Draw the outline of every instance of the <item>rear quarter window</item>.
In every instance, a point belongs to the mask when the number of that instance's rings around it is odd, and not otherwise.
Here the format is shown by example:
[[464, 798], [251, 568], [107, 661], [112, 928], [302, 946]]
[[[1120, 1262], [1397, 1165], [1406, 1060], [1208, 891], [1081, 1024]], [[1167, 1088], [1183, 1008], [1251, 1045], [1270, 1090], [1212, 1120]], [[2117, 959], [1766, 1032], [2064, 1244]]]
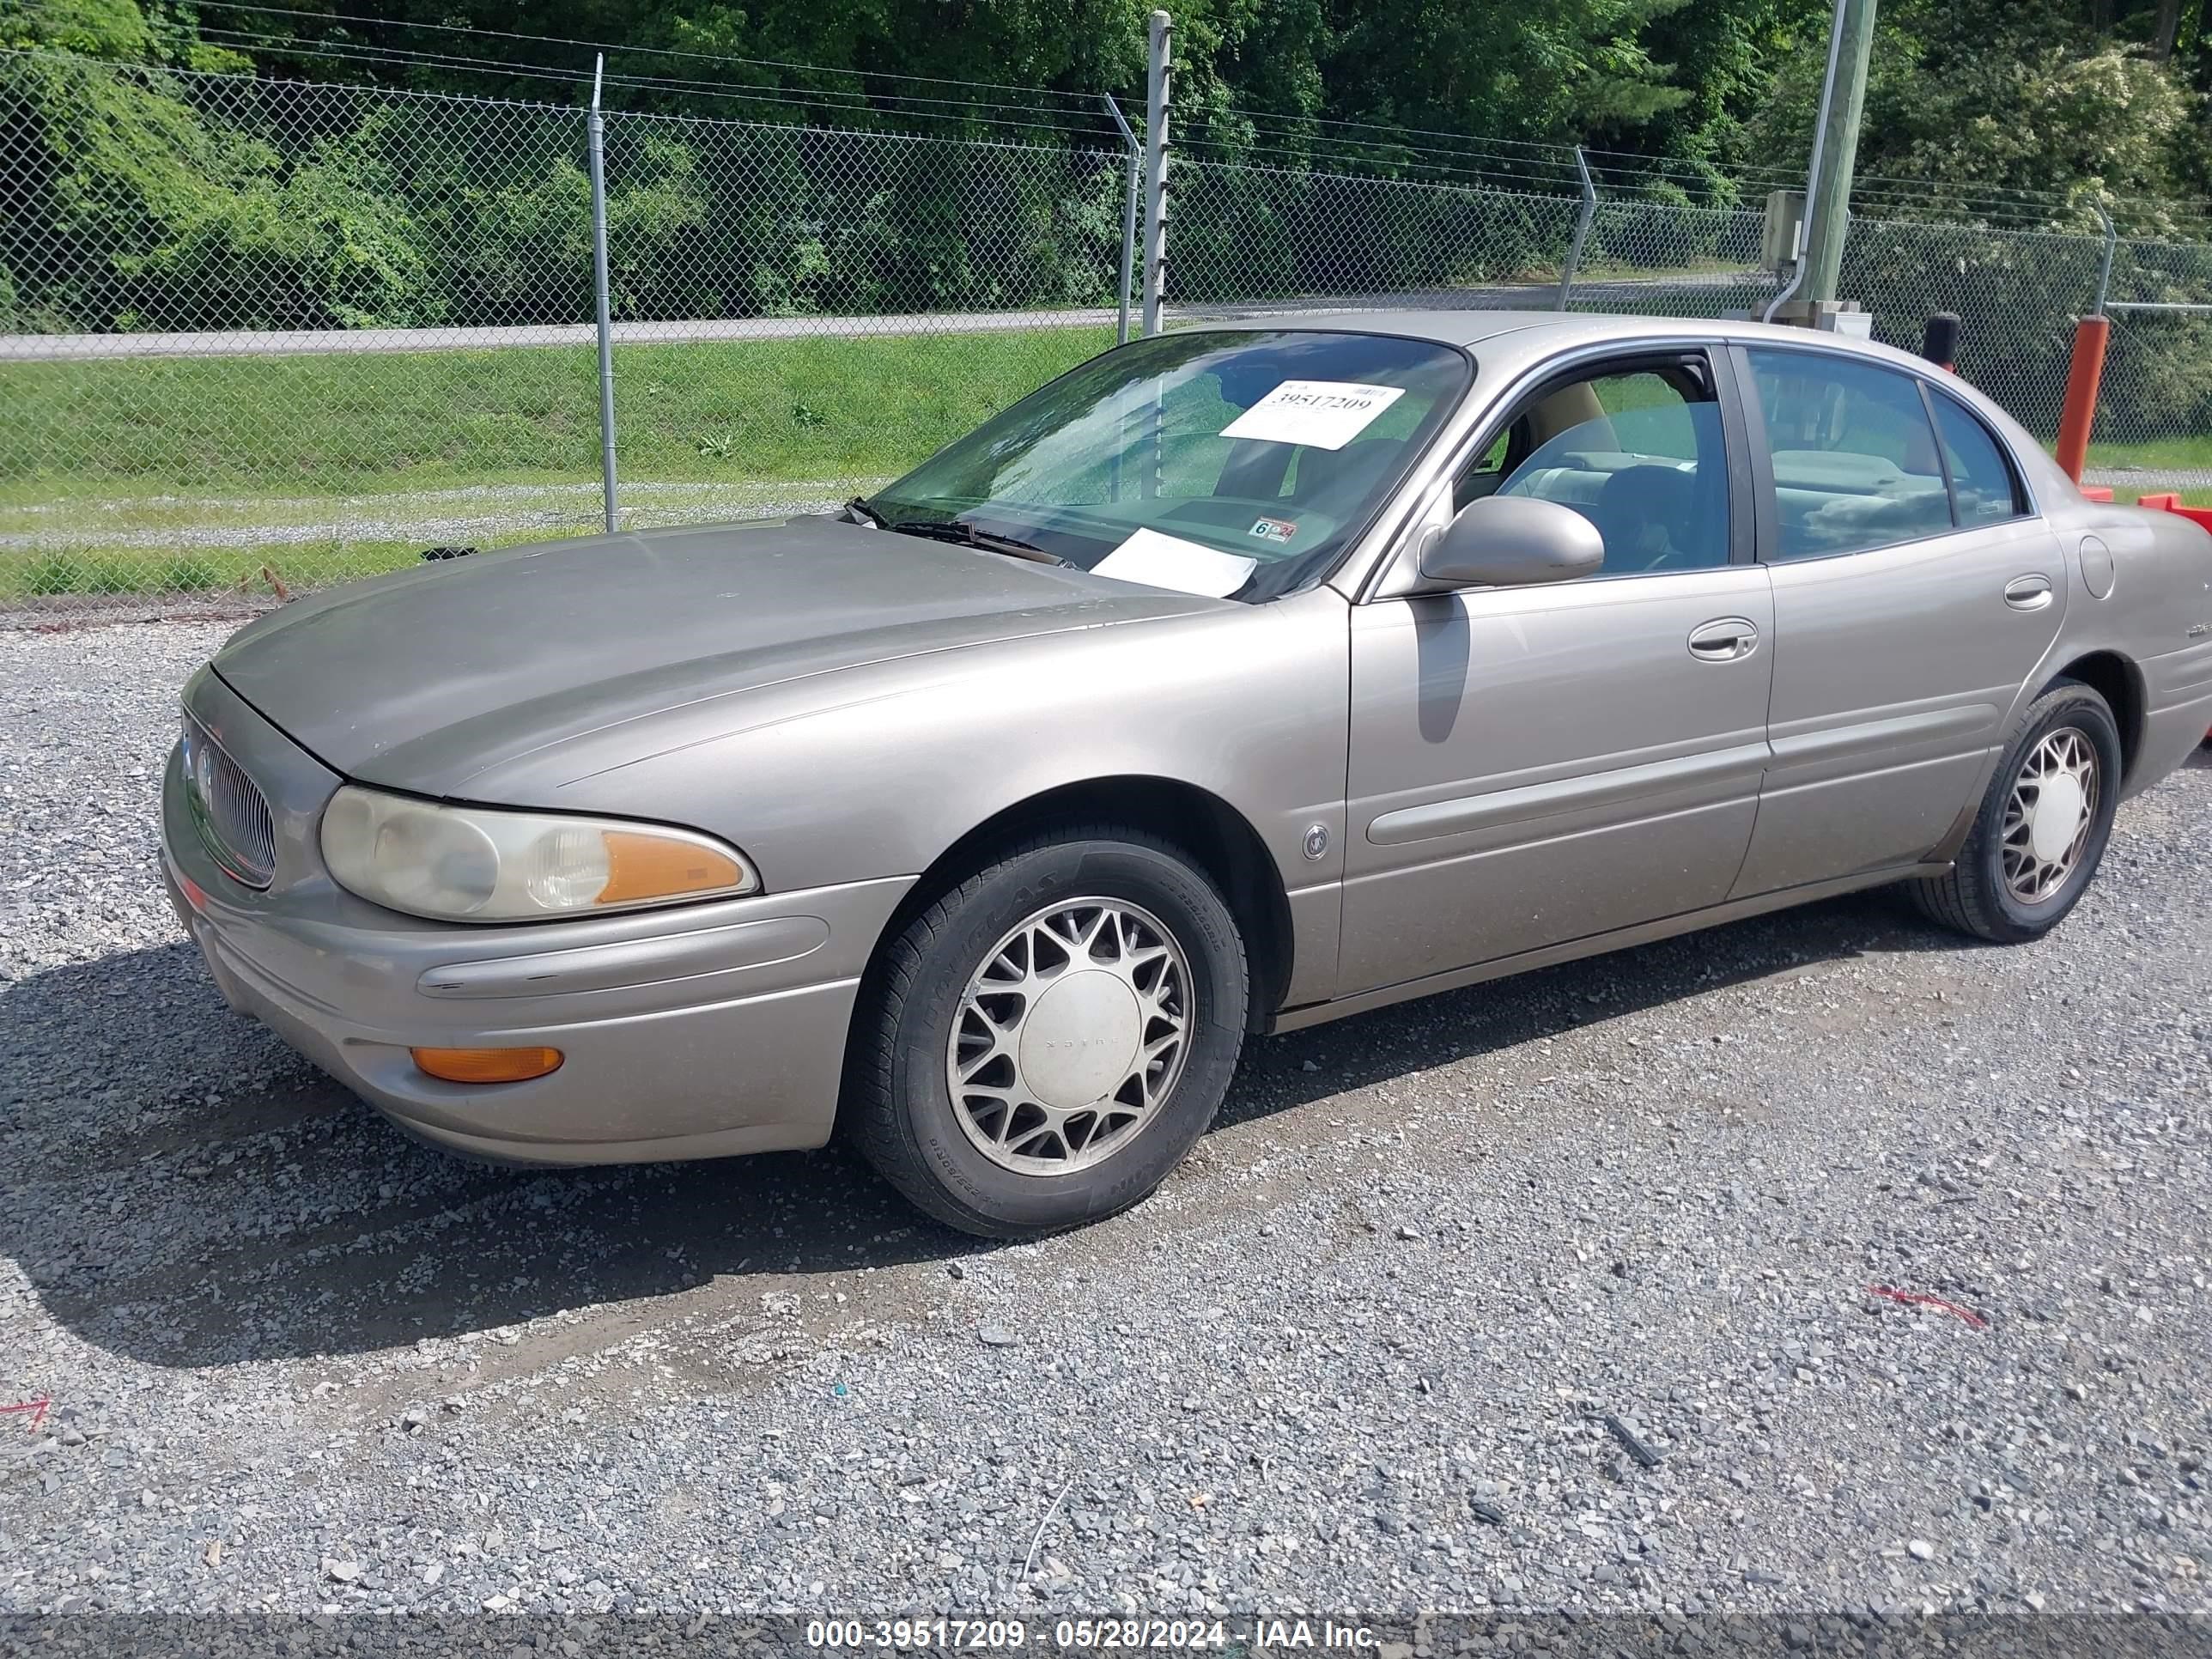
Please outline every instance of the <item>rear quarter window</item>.
[[2016, 474], [1998, 442], [1981, 421], [1949, 398], [1938, 392], [1930, 396], [1937, 428], [1951, 478], [1959, 526], [1964, 526], [2001, 522], [2025, 515], [2027, 507]]

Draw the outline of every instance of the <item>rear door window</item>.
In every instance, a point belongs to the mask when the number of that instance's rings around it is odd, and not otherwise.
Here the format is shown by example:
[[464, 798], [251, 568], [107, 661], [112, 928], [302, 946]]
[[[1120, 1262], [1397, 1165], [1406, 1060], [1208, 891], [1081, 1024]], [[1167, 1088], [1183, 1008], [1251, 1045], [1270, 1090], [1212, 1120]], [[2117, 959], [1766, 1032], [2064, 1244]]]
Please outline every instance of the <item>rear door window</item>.
[[1915, 378], [1881, 366], [1825, 353], [1753, 349], [1748, 352], [1771, 459], [1778, 512], [1778, 544], [1769, 556], [1787, 561], [1867, 550], [1948, 531], [1954, 523], [1938, 440]]

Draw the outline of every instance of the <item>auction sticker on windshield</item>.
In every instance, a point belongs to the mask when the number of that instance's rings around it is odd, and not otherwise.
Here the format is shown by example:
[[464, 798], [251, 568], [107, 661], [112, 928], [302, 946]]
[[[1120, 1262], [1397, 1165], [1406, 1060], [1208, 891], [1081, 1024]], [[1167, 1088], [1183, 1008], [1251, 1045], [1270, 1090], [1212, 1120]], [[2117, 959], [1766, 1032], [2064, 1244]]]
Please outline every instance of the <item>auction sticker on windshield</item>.
[[1224, 437], [1288, 443], [1334, 451], [1350, 442], [1403, 394], [1404, 388], [1358, 383], [1292, 380], [1281, 382], [1221, 431]]

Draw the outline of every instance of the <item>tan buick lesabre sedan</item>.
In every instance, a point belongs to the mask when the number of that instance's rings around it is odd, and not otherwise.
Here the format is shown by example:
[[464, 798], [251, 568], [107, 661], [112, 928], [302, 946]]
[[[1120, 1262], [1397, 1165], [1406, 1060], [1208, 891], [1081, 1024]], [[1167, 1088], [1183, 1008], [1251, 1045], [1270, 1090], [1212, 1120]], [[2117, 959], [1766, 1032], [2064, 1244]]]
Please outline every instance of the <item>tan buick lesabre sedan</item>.
[[419, 1137], [466, 1152], [543, 1164], [684, 1158], [819, 1145], [840, 1128], [921, 1208], [957, 1228], [1013, 1237], [1110, 1215], [1153, 1190], [1215, 1116], [1246, 1038], [1876, 884], [1903, 883], [1935, 920], [1987, 939], [2033, 939], [2062, 920], [2094, 877], [2119, 802], [2176, 768], [2212, 722], [2212, 538], [2179, 516], [2087, 501], [2020, 428], [1956, 379], [1887, 349], [1747, 324], [1467, 313], [1185, 331], [1112, 349], [1045, 386], [878, 493], [830, 516], [592, 538], [432, 565], [301, 600], [244, 629], [191, 681], [164, 795], [165, 871], [178, 908], [225, 994]]

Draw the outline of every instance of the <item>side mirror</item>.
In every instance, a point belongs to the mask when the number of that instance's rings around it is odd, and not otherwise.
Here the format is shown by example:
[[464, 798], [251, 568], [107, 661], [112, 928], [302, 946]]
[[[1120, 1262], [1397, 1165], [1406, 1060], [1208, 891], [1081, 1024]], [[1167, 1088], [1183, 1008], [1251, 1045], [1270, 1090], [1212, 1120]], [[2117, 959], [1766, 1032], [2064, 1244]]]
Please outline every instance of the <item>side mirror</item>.
[[1422, 549], [1418, 564], [1425, 584], [1454, 587], [1520, 586], [1568, 580], [1593, 574], [1603, 567], [1604, 540], [1595, 525], [1571, 507], [1533, 497], [1486, 496], [1473, 501]]

